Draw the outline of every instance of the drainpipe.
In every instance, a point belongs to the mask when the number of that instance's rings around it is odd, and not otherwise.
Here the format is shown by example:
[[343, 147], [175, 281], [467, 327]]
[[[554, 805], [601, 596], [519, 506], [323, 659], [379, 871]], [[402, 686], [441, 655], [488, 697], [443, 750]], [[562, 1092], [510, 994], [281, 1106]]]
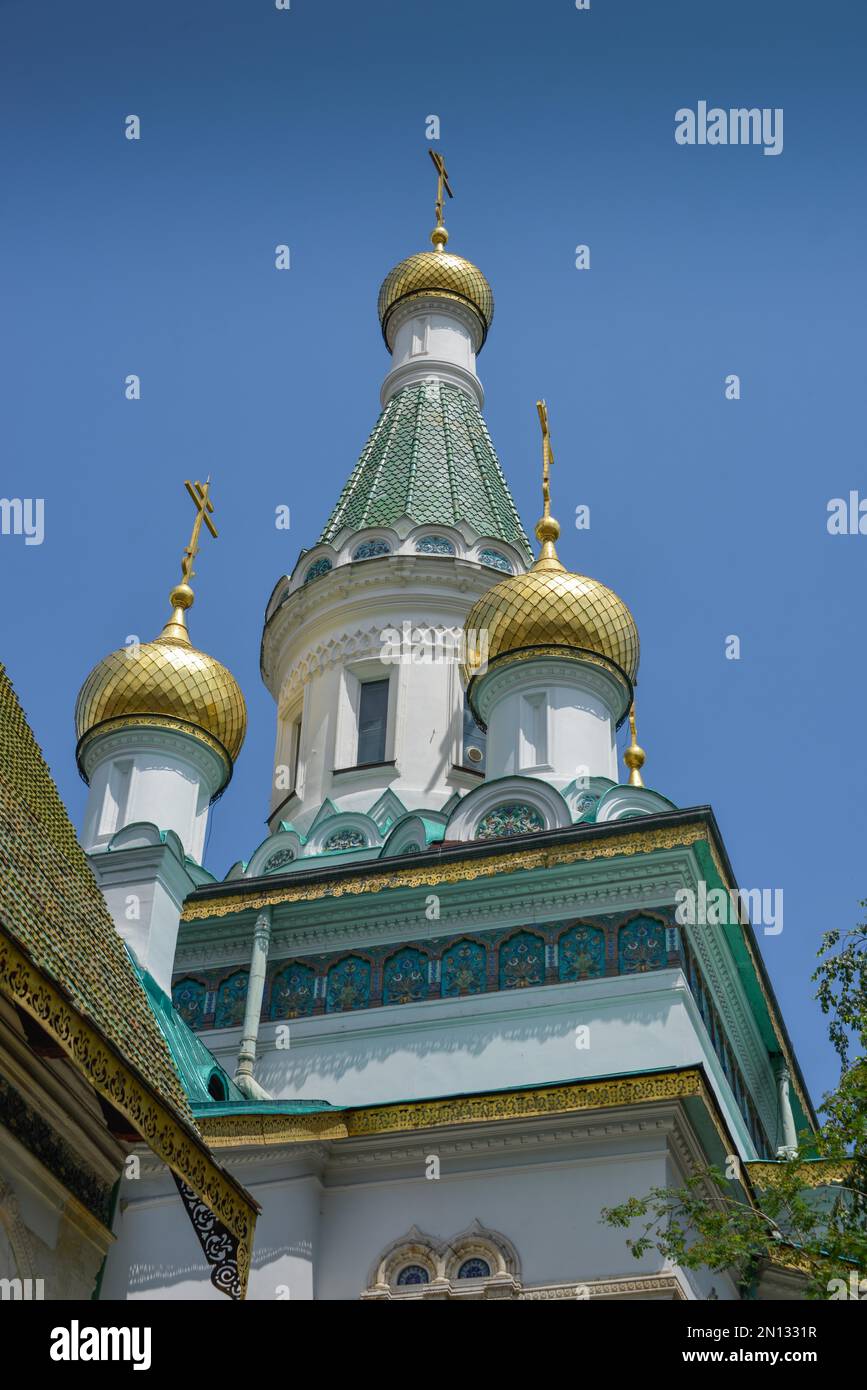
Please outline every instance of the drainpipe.
[[786, 1063], [782, 1062], [777, 1069], [778, 1101], [779, 1117], [783, 1141], [777, 1150], [777, 1157], [782, 1159], [794, 1157], [798, 1150], [797, 1134], [791, 1102], [790, 1093], [791, 1076]]
[[237, 1067], [234, 1079], [237, 1086], [249, 1099], [269, 1100], [273, 1098], [254, 1080], [253, 1073], [271, 933], [271, 908], [266, 906], [258, 915], [255, 923], [244, 1020]]

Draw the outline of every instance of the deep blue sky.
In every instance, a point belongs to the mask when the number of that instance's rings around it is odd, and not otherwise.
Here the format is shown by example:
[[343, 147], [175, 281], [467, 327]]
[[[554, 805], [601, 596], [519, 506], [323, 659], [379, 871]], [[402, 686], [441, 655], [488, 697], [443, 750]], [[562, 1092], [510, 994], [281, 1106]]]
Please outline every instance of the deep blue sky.
[[[47, 538], [40, 548], [0, 536], [4, 602], [1, 652], [75, 820], [85, 797], [75, 769], [72, 713], [77, 690], [92, 664], [134, 632], [148, 640], [161, 626], [191, 519], [182, 479], [211, 473], [221, 537], [199, 556], [193, 640], [231, 666], [247, 697], [251, 728], [231, 789], [215, 810], [206, 862], [218, 876], [262, 839], [270, 781], [275, 709], [257, 674], [262, 610], [275, 581], [315, 539], [375, 419], [387, 359], [374, 312], [379, 281], [394, 262], [427, 243], [434, 194], [423, 121], [436, 112], [457, 198], [447, 208], [452, 248], [479, 262], [494, 286], [497, 317], [479, 364], [492, 434], [528, 530], [539, 512], [536, 396], [548, 397], [555, 445], [554, 509], [564, 523], [563, 562], [607, 581], [630, 603], [642, 635], [638, 730], [648, 753], [646, 780], [681, 805], [713, 804], [741, 884], [785, 890], [785, 932], [764, 939], [764, 955], [816, 1098], [836, 1072], [808, 980], [821, 931], [855, 923], [867, 885], [864, 863], [863, 596], [867, 537], [829, 537], [827, 500], [867, 486], [864, 464], [865, 7], [837, 0], [597, 1], [583, 14], [569, 1], [293, 0], [290, 13], [261, 0], [152, 0], [145, 5], [8, 0], [0, 6], [0, 117], [2, 121], [3, 495], [45, 497]], [[673, 139], [676, 108], [709, 104], [784, 108], [784, 153], [773, 159], [756, 148], [680, 148]], [[592, 506], [590, 533], [569, 528], [578, 502]], [[273, 269], [273, 246], [291, 245], [292, 271]], [[591, 272], [573, 269], [576, 243], [591, 244]], [[141, 374], [142, 401], [124, 400], [123, 380]], [[723, 378], [741, 375], [742, 400], [724, 400]], [[292, 507], [291, 533], [273, 527], [278, 503]], [[141, 141], [123, 138], [126, 114], [142, 117]], [[742, 638], [740, 662], [723, 658], [728, 633]]]

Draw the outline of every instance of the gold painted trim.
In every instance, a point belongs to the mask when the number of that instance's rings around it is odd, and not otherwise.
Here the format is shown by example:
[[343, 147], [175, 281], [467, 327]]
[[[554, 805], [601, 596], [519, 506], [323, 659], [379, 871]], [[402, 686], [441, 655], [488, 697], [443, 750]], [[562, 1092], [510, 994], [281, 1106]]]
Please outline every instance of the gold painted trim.
[[202, 1199], [237, 1240], [237, 1260], [243, 1298], [246, 1290], [257, 1208], [248, 1194], [216, 1165], [200, 1137], [189, 1132], [179, 1119], [115, 1053], [94, 1025], [83, 1018], [5, 933], [0, 930], [0, 989], [13, 1004], [27, 1012], [56, 1042], [93, 1089], [124, 1115], [156, 1156], [166, 1163]]
[[150, 727], [182, 733], [201, 743], [219, 758], [227, 773], [227, 779], [231, 776], [233, 764], [227, 749], [215, 738], [198, 725], [168, 716], [139, 714], [131, 714], [107, 719], [93, 726], [82, 735], [76, 750], [76, 758], [79, 768], [86, 780], [83, 764], [84, 751], [100, 737], [128, 728]]
[[461, 1125], [575, 1114], [586, 1111], [697, 1097], [705, 1102], [726, 1152], [730, 1151], [732, 1142], [720, 1123], [706, 1082], [698, 1067], [686, 1070], [555, 1085], [543, 1088], [408, 1102], [396, 1105], [366, 1107], [338, 1112], [291, 1115], [203, 1116], [200, 1121], [203, 1134], [213, 1148], [348, 1139]]
[[198, 1123], [203, 1136], [211, 1148], [261, 1146], [276, 1144], [310, 1142], [348, 1138], [348, 1131], [342, 1112], [338, 1111], [336, 1117], [327, 1112], [294, 1115], [266, 1114], [260, 1113], [243, 1115], [199, 1116]]
[[256, 895], [238, 893], [198, 902], [186, 901], [181, 916], [182, 922], [197, 922], [227, 916], [239, 911], [254, 910], [278, 904], [376, 892], [391, 888], [417, 888], [452, 882], [466, 882], [519, 870], [548, 869], [567, 863], [647, 853], [656, 849], [686, 847], [707, 838], [707, 828], [701, 823], [642, 832], [634, 830], [635, 821], [626, 822], [622, 834], [595, 841], [536, 849], [530, 847], [511, 853], [478, 860], [459, 860], [452, 863], [399, 869], [372, 876], [355, 876], [342, 880], [303, 885], [288, 884], [261, 891]]
[[[798, 1174], [804, 1188], [812, 1188], [829, 1184], [844, 1183], [852, 1176], [853, 1166], [848, 1160], [827, 1160], [804, 1161], [798, 1165]], [[762, 1161], [749, 1161], [745, 1164], [750, 1179], [757, 1188], [767, 1188], [775, 1186], [780, 1176], [780, 1170], [785, 1164]]]

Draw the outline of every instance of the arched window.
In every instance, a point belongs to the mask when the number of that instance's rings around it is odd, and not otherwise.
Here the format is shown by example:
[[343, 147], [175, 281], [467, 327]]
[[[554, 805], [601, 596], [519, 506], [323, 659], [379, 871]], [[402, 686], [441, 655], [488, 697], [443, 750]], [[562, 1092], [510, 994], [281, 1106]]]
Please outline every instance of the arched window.
[[391, 553], [391, 547], [387, 541], [380, 539], [373, 540], [364, 542], [357, 547], [353, 553], [352, 560], [364, 560], [379, 557]]
[[327, 557], [322, 557], [311, 565], [306, 572], [304, 579], [305, 584], [314, 580], [331, 571], [332, 567], [332, 563]]
[[457, 1279], [469, 1279], [488, 1278], [491, 1274], [490, 1264], [485, 1260], [479, 1257], [473, 1257], [464, 1261], [460, 1266], [457, 1272]]
[[479, 554], [479, 560], [483, 565], [511, 574], [514, 570], [509, 560], [503, 554], [496, 550], [492, 549], [483, 549]]
[[296, 856], [294, 850], [290, 848], [283, 848], [270, 856], [263, 866], [262, 873], [272, 873], [283, 867], [289, 863], [295, 860]]
[[227, 1097], [226, 1094], [226, 1088], [222, 1079], [218, 1073], [214, 1072], [209, 1079], [207, 1087], [209, 1093], [215, 1101], [225, 1101]]
[[325, 851], [345, 850], [364, 846], [366, 842], [363, 833], [356, 829], [348, 829], [333, 833], [326, 841], [324, 847]]
[[429, 1284], [430, 1280], [429, 1271], [419, 1264], [409, 1264], [400, 1270], [395, 1281], [398, 1286], [417, 1285]]
[[481, 818], [476, 828], [475, 839], [490, 839], [522, 834], [539, 832], [545, 829], [544, 819], [537, 809], [524, 803], [504, 803], [489, 812]]
[[455, 555], [455, 547], [451, 541], [445, 537], [436, 535], [423, 536], [417, 543], [416, 548], [418, 553], [441, 555]]

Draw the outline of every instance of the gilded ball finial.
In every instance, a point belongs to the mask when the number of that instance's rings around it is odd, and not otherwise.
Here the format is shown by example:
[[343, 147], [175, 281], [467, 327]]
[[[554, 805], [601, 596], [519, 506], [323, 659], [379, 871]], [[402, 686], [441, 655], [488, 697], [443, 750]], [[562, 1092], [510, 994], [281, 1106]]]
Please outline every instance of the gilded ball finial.
[[186, 583], [181, 583], [173, 588], [169, 596], [169, 601], [172, 607], [187, 610], [193, 605], [194, 599], [194, 593], [191, 587]]
[[535, 529], [535, 534], [537, 538], [541, 543], [550, 542], [556, 542], [560, 535], [560, 526], [558, 521], [553, 517], [549, 515], [542, 517], [538, 522]]
[[437, 251], [442, 251], [447, 243], [449, 238], [449, 233], [444, 225], [437, 225], [433, 230], [431, 234], [430, 239]]
[[623, 755], [625, 765], [630, 769], [629, 785], [639, 787], [644, 785], [640, 771], [646, 760], [646, 753], [637, 743], [635, 711], [633, 702], [630, 712], [629, 718], [631, 741]]

